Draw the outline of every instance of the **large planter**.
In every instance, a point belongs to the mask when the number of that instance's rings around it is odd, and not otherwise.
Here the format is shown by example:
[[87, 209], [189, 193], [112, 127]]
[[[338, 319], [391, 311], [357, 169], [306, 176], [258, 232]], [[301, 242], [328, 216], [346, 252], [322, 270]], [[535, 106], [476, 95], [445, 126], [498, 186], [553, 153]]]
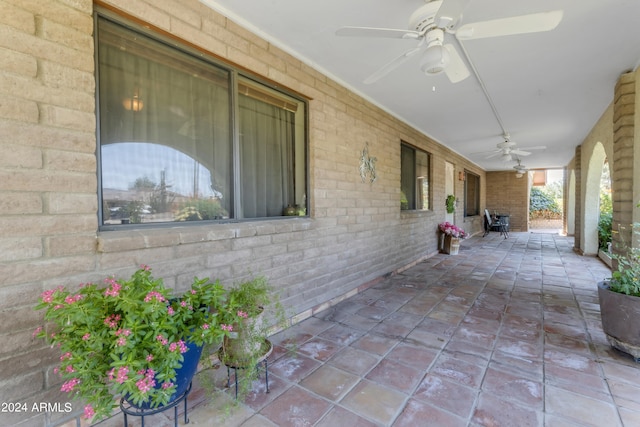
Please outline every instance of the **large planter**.
[[222, 360], [227, 365], [231, 364], [234, 366], [246, 366], [253, 363], [263, 353], [265, 342], [265, 327], [262, 309], [257, 315], [244, 319], [239, 323], [234, 324], [232, 333], [224, 338], [223, 345], [221, 350]]
[[609, 289], [609, 284], [607, 281], [598, 283], [598, 292], [603, 330], [611, 346], [633, 356], [636, 362], [640, 361], [640, 297], [632, 296], [620, 293], [614, 292]]
[[460, 243], [460, 238], [454, 237], [448, 234], [444, 236], [443, 253], [453, 255], [457, 255], [459, 251]]
[[[187, 391], [196, 372], [201, 355], [203, 350], [203, 346], [199, 346], [193, 343], [187, 343], [188, 351], [183, 354], [183, 359], [182, 366], [175, 371], [176, 375], [175, 383], [176, 389], [166, 405], [159, 406], [158, 409], [171, 407], [173, 402], [183, 397]], [[137, 405], [127, 400], [127, 402], [133, 407], [142, 410], [154, 409], [149, 401]], [[159, 381], [156, 378], [156, 384], [155, 388], [159, 388], [161, 386]]]

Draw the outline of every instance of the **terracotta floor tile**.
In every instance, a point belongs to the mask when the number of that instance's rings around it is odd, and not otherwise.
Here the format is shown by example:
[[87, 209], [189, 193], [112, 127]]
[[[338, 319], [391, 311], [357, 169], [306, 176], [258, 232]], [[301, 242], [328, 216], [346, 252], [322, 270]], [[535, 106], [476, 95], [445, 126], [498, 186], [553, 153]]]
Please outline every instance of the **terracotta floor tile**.
[[323, 338], [335, 343], [335, 344], [344, 346], [348, 345], [363, 335], [364, 335], [364, 332], [356, 329], [351, 328], [338, 324], [337, 324], [330, 328], [317, 335]]
[[331, 365], [343, 370], [359, 376], [363, 376], [375, 366], [381, 358], [377, 355], [375, 355], [368, 352], [351, 347], [345, 347], [338, 353], [333, 356], [327, 363]]
[[587, 397], [551, 386], [545, 387], [545, 411], [552, 414], [556, 414], [575, 421], [584, 426], [591, 426], [598, 427], [602, 426], [613, 427], [619, 427], [618, 417], [616, 408], [611, 402], [607, 402]]
[[439, 356], [430, 372], [441, 376], [463, 385], [477, 388], [480, 386], [484, 373], [485, 369], [474, 364], [469, 363], [453, 357], [451, 354], [444, 354]]
[[314, 427], [336, 427], [340, 426], [357, 427], [377, 427], [377, 425], [370, 421], [352, 412], [340, 407], [335, 407]]
[[542, 427], [543, 419], [542, 413], [531, 409], [527, 407], [523, 407], [487, 393], [482, 393], [479, 398], [479, 401], [472, 417], [472, 421], [474, 425], [486, 427], [504, 426], [533, 427]]
[[406, 365], [417, 369], [426, 371], [438, 355], [436, 351], [422, 346], [412, 344], [406, 341], [400, 343], [394, 348], [390, 352], [387, 356], [389, 359], [397, 361]]
[[367, 379], [386, 387], [391, 387], [407, 394], [413, 391], [413, 390], [424, 374], [422, 370], [415, 369], [403, 364], [389, 358], [384, 358], [366, 375]]
[[384, 425], [389, 425], [399, 412], [403, 405], [406, 398], [406, 395], [392, 389], [388, 388], [367, 380], [361, 380], [345, 397], [341, 402], [342, 406], [364, 417]]
[[482, 385], [482, 391], [494, 394], [507, 400], [511, 400], [537, 410], [542, 410], [543, 406], [543, 384], [525, 377], [496, 369], [490, 367], [486, 373]]
[[331, 406], [328, 402], [313, 395], [300, 387], [294, 386], [285, 392], [260, 411], [261, 416], [262, 415], [280, 427], [299, 427], [312, 426], [327, 413]]
[[413, 395], [414, 398], [450, 412], [465, 419], [469, 416], [474, 406], [477, 394], [476, 390], [448, 380], [437, 375], [428, 374], [420, 384]]
[[320, 361], [325, 361], [332, 357], [336, 352], [340, 350], [342, 346], [337, 345], [332, 342], [325, 339], [316, 337], [305, 342], [296, 349], [298, 353]]
[[290, 382], [297, 382], [321, 365], [321, 363], [315, 360], [302, 355], [296, 354], [291, 355], [287, 354], [274, 363], [269, 366], [269, 373], [272, 373]]
[[338, 402], [360, 379], [359, 377], [328, 365], [323, 365], [315, 371], [302, 380], [299, 385], [331, 401]]
[[360, 349], [374, 354], [383, 355], [385, 354], [400, 341], [398, 338], [385, 336], [371, 332], [360, 338], [351, 344], [352, 347]]
[[405, 407], [402, 412], [393, 425], [395, 427], [415, 427], [420, 426], [457, 427], [463, 427], [467, 425], [466, 421], [427, 403], [419, 400], [411, 399]]

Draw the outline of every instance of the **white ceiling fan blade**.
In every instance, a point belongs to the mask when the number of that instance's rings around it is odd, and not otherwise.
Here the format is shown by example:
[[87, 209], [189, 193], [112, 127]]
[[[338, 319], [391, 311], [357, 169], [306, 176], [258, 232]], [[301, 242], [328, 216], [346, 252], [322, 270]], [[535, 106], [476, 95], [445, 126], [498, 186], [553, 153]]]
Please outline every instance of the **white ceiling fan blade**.
[[531, 155], [531, 153], [527, 151], [524, 151], [515, 149], [510, 151], [511, 154], [515, 154], [521, 156], [527, 156]]
[[470, 73], [467, 67], [456, 49], [452, 44], [448, 44], [443, 47], [449, 52], [450, 60], [449, 64], [445, 67], [444, 71], [447, 76], [452, 83], [456, 83], [461, 81], [469, 77]]
[[547, 147], [543, 145], [539, 146], [525, 147], [523, 147], [523, 149], [528, 151], [537, 150], [545, 150]]
[[459, 20], [464, 10], [470, 2], [470, 0], [444, 0], [443, 3], [438, 10], [435, 17], [435, 21], [440, 28], [452, 28]]
[[492, 20], [462, 25], [456, 32], [456, 37], [460, 40], [465, 40], [486, 38], [509, 35], [529, 33], [549, 31], [557, 27], [562, 19], [563, 14], [562, 10], [553, 11], [512, 17]]
[[501, 151], [497, 151], [485, 157], [485, 159], [489, 159], [497, 156], [502, 154], [502, 152]]
[[370, 76], [363, 81], [364, 84], [370, 84], [375, 82], [386, 75], [390, 72], [397, 68], [421, 50], [419, 46], [404, 53], [383, 66]]
[[366, 27], [356, 27], [346, 26], [336, 30], [336, 35], [340, 36], [355, 37], [373, 37], [386, 38], [409, 39], [417, 39], [421, 36], [419, 32], [408, 30], [384, 28]]

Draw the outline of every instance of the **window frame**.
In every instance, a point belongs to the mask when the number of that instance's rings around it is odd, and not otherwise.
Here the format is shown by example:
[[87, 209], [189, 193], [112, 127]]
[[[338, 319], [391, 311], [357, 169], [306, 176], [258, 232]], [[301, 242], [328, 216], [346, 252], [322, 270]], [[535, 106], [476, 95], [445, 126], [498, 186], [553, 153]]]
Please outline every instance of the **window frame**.
[[[401, 198], [403, 193], [403, 180], [402, 176], [403, 170], [403, 150], [411, 150], [413, 154], [413, 196], [414, 206], [411, 208], [403, 209], [401, 200], [400, 208], [401, 212], [427, 212], [432, 211], [432, 200], [433, 194], [432, 185], [432, 164], [433, 158], [431, 153], [415, 146], [404, 141], [401, 141], [400, 148], [400, 172], [401, 176], [400, 180]], [[418, 153], [424, 154], [427, 159], [427, 177], [426, 175], [428, 192], [426, 199], [427, 206], [426, 209], [421, 201], [419, 209], [417, 206], [419, 200], [424, 200], [424, 197], [420, 198], [420, 195], [418, 181], [420, 178], [418, 175]]]
[[[242, 187], [240, 165], [240, 147], [239, 86], [242, 79], [247, 80], [298, 102], [304, 109], [299, 123], [302, 128], [301, 146], [303, 150], [304, 164], [299, 172], [296, 168], [292, 180], [298, 175], [304, 176], [304, 197], [299, 206], [305, 210], [305, 217], [310, 217], [310, 179], [309, 175], [310, 163], [309, 136], [309, 98], [252, 72], [229, 63], [209, 52], [150, 24], [134, 21], [116, 11], [96, 6], [93, 13], [94, 27], [94, 54], [96, 86], [95, 91], [96, 113], [96, 141], [98, 217], [98, 231], [176, 227], [176, 225], [185, 226], [198, 226], [224, 223], [275, 220], [291, 218], [285, 215], [250, 218], [245, 218], [239, 214], [240, 192]], [[215, 68], [222, 69], [229, 73], [229, 127], [232, 153], [231, 166], [231, 193], [233, 214], [231, 218], [180, 222], [175, 221], [128, 224], [104, 224], [102, 176], [100, 99], [99, 74], [99, 38], [98, 23], [99, 19], [105, 19], [183, 54], [188, 55]]]

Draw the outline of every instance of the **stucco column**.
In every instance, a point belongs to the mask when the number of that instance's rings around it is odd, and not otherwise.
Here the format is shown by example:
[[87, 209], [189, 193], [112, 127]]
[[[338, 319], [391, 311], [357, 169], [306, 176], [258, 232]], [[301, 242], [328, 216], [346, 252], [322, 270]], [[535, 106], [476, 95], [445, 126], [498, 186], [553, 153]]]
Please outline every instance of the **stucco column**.
[[575, 197], [574, 220], [574, 249], [579, 252], [582, 252], [581, 245], [582, 204], [580, 201], [582, 200], [581, 196], [582, 192], [581, 190], [582, 184], [581, 178], [582, 146], [576, 146], [574, 162], [575, 166], [574, 172], [575, 178]]
[[[619, 229], [620, 233], [613, 233], [613, 242], [614, 252], [620, 252], [624, 242], [630, 245], [632, 236], [630, 225], [635, 221], [639, 221], [637, 210], [635, 206], [640, 200], [640, 167], [639, 150], [635, 150], [636, 129], [640, 128], [638, 124], [639, 119], [636, 113], [638, 100], [636, 94], [636, 83], [638, 79], [638, 70], [621, 75], [615, 87], [613, 131], [613, 163], [612, 167], [613, 225], [614, 231], [620, 226], [626, 227]], [[632, 244], [637, 247], [637, 241]]]

